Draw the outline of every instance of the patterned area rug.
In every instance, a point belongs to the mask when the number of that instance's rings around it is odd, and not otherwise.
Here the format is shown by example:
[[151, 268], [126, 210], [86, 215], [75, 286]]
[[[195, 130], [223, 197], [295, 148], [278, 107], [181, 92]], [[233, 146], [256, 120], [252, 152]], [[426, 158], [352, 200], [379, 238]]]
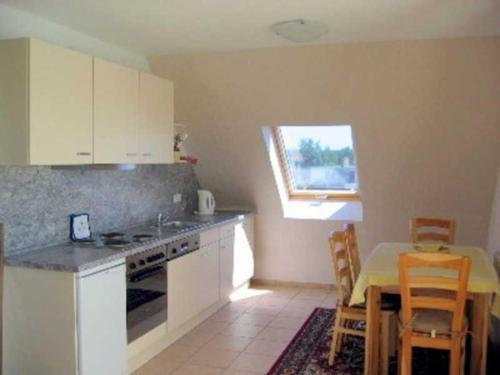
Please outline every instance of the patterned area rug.
[[[268, 375], [318, 375], [329, 374], [342, 375], [363, 374], [364, 358], [364, 338], [348, 336], [332, 368], [328, 364], [328, 356], [330, 347], [333, 322], [335, 315], [335, 309], [316, 308], [308, 319], [268, 373]], [[448, 374], [448, 353], [444, 351], [417, 349], [414, 353], [414, 360], [413, 373], [418, 375], [443, 374]], [[394, 358], [391, 362], [391, 374], [397, 374], [396, 361]]]

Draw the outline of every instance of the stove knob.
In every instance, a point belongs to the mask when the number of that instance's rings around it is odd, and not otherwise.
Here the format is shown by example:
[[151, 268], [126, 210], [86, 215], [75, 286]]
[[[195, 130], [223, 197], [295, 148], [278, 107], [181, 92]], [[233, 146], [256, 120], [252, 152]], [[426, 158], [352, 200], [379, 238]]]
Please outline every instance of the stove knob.
[[136, 269], [137, 267], [137, 265], [133, 262], [129, 264], [129, 268], [132, 269]]
[[140, 266], [144, 266], [145, 264], [145, 262], [142, 258], [140, 261], [139, 259], [139, 264]]

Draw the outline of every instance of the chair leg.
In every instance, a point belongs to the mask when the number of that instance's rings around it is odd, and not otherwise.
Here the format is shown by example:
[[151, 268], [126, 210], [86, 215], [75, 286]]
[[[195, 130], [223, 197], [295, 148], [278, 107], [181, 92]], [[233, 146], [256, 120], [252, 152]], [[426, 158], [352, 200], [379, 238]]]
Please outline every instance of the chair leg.
[[392, 313], [389, 322], [390, 320], [390, 326], [389, 331], [390, 337], [389, 356], [392, 357], [396, 356], [396, 352], [398, 347], [398, 316], [396, 312]]
[[332, 366], [334, 362], [336, 353], [337, 351], [337, 343], [339, 338], [339, 334], [340, 322], [341, 318], [340, 317], [342, 313], [340, 308], [338, 308], [337, 311], [333, 328], [333, 332], [332, 339], [329, 356], [328, 361], [328, 365]]
[[[336, 349], [336, 353], [340, 352], [341, 347], [344, 345], [345, 338], [346, 336], [344, 333], [340, 332], [339, 333]], [[348, 326], [349, 322], [348, 320], [344, 319], [340, 319], [339, 326], [343, 328], [345, 328]]]
[[[397, 365], [397, 375], [401, 375], [402, 363], [402, 339], [398, 337], [398, 341], [397, 346], [398, 344], [397, 353], [398, 358]], [[399, 330], [398, 333], [399, 335]]]
[[402, 338], [401, 359], [401, 364], [400, 362], [401, 370], [401, 375], [411, 375], [412, 371], [412, 348], [410, 340], [410, 338], [408, 337], [403, 336]]
[[381, 325], [380, 346], [381, 350], [380, 351], [381, 375], [388, 375], [389, 359], [390, 334], [390, 320], [392, 316], [392, 313], [383, 311], [381, 315]]
[[461, 374], [462, 364], [462, 340], [460, 339], [456, 339], [452, 344], [450, 351], [450, 355], [449, 374], [452, 375], [459, 375]]

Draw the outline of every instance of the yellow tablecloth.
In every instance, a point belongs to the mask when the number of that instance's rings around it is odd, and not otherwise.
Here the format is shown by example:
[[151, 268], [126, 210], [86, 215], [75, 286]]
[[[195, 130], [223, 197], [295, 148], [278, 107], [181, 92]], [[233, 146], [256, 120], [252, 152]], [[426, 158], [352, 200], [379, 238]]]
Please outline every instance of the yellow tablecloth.
[[[365, 302], [365, 292], [370, 285], [381, 286], [399, 286], [398, 259], [399, 254], [407, 252], [415, 252], [414, 245], [410, 243], [381, 243], [375, 248], [370, 256], [363, 265], [357, 281], [354, 287], [350, 302], [351, 305], [357, 304]], [[483, 249], [477, 247], [463, 246], [448, 246], [451, 254], [466, 256], [470, 257], [472, 261], [472, 265], [468, 287], [468, 292], [481, 293], [491, 293], [495, 295], [492, 312], [495, 316], [500, 318], [500, 286], [498, 277], [492, 263], [487, 254]], [[430, 270], [425, 270], [424, 274], [430, 275], [432, 274]]]

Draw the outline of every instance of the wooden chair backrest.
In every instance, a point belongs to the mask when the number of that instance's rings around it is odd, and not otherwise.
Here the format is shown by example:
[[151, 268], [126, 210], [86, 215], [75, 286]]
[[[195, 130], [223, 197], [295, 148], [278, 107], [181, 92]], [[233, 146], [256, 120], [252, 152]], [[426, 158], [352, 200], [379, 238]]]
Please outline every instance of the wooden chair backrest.
[[352, 280], [352, 284], [354, 285], [359, 275], [361, 268], [358, 245], [355, 228], [354, 224], [350, 223], [344, 225], [344, 231], [346, 235], [347, 248], [349, 257]]
[[415, 218], [410, 221], [411, 240], [413, 243], [430, 241], [433, 242], [442, 242], [448, 244], [454, 244], [456, 224], [455, 220], [426, 218]]
[[[446, 310], [453, 313], [452, 332], [458, 332], [462, 330], [465, 303], [471, 263], [471, 258], [447, 254], [435, 253], [406, 253], [399, 256], [399, 275], [401, 292], [403, 325], [410, 324], [414, 309]], [[417, 272], [410, 272], [416, 269], [426, 269], [451, 270], [454, 276], [423, 276]], [[436, 290], [442, 290], [455, 292], [448, 294], [437, 294], [432, 292]], [[419, 293], [415, 295], [411, 292], [416, 289], [420, 289]]]
[[348, 305], [352, 290], [352, 283], [349, 259], [346, 243], [346, 234], [342, 231], [335, 231], [330, 234], [329, 239], [330, 249], [336, 283], [338, 294], [338, 299], [342, 304], [346, 306]]

